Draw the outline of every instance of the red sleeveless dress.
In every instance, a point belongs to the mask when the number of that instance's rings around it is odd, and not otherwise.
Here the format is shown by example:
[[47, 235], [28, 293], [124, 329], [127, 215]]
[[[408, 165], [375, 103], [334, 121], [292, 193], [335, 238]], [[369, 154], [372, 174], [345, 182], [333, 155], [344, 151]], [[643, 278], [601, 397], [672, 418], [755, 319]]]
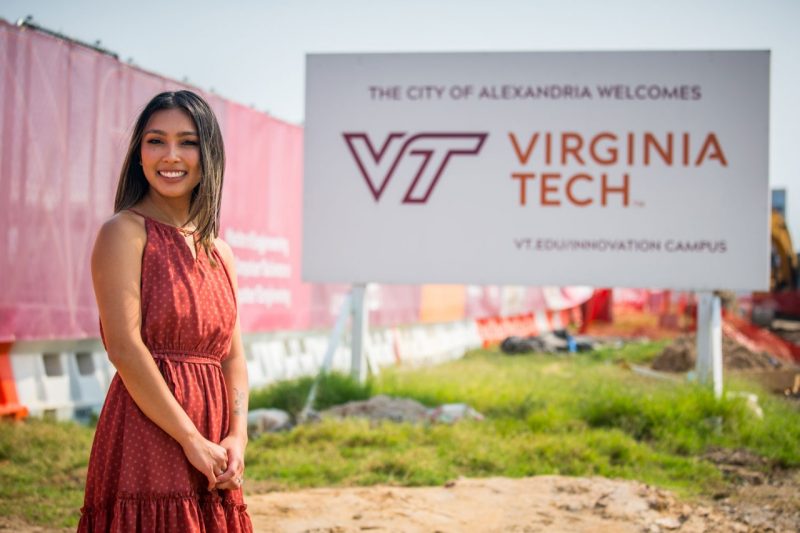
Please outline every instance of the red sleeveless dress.
[[[129, 394], [119, 375], [114, 375], [97, 426], [89, 463], [83, 508], [78, 532], [252, 532], [252, 527], [240, 489], [207, 491], [208, 479], [190, 464], [178, 443], [143, 414]], [[195, 259], [179, 228], [145, 217], [147, 240], [142, 259], [141, 280], [141, 334], [170, 390], [205, 438], [218, 444], [229, 432], [229, 404], [220, 362], [228, 354], [236, 317], [236, 304], [230, 278], [217, 249], [212, 250], [217, 267], [213, 267], [201, 246]]]

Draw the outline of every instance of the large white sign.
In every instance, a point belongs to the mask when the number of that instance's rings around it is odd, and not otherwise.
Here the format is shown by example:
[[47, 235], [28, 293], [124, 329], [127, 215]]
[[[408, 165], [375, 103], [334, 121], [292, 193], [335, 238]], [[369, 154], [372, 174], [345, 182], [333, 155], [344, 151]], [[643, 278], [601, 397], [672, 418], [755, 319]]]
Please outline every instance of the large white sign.
[[613, 286], [697, 289], [767, 289], [769, 276], [768, 159], [769, 51], [737, 52], [639, 52], [308, 55], [307, 61], [303, 273], [306, 280], [321, 282], [446, 283]]

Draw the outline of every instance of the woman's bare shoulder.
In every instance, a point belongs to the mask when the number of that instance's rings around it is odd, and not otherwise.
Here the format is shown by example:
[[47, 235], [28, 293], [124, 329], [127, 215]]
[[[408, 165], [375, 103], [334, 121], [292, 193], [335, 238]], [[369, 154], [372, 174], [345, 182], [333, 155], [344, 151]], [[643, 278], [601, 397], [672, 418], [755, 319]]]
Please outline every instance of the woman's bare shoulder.
[[214, 245], [217, 249], [220, 255], [225, 262], [226, 267], [230, 268], [234, 267], [234, 255], [230, 246], [220, 237], [216, 237], [214, 241]]
[[146, 232], [144, 218], [129, 211], [125, 210], [115, 214], [102, 224], [98, 233], [94, 251], [100, 250], [118, 253], [124, 250], [129, 253], [136, 250], [141, 251], [146, 243]]

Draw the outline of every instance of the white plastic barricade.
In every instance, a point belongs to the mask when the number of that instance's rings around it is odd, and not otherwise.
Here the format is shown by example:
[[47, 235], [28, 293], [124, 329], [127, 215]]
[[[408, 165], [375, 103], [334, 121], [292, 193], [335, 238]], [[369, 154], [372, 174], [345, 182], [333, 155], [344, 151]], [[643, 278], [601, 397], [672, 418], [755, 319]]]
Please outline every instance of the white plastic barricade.
[[267, 380], [271, 382], [287, 378], [286, 363], [286, 356], [284, 344], [278, 340], [271, 340], [266, 342], [266, 365], [265, 369], [267, 374]]
[[299, 366], [301, 370], [301, 375], [314, 375], [318, 372], [319, 368], [317, 364], [313, 354], [309, 353], [301, 353], [297, 358]]
[[477, 323], [472, 320], [466, 322], [462, 322], [465, 333], [465, 347], [468, 349], [475, 349], [481, 347], [483, 343]]
[[70, 380], [67, 355], [63, 353], [11, 353], [10, 357], [20, 404], [27, 407], [31, 416], [52, 418], [58, 420], [68, 420], [74, 416], [75, 407], [70, 388]]
[[373, 359], [379, 367], [392, 365], [395, 361], [394, 352], [392, 344], [392, 333], [390, 330], [382, 329], [372, 331], [370, 337], [370, 347]]
[[248, 373], [248, 379], [250, 388], [257, 388], [268, 384], [268, 376], [265, 365], [266, 353], [265, 344], [261, 342], [254, 342], [249, 344], [245, 345], [245, 355]]
[[[28, 408], [32, 417], [50, 417], [60, 420], [76, 419], [86, 421], [99, 414], [115, 371], [98, 340], [59, 343], [53, 342], [24, 344], [12, 349], [10, 357], [20, 403]], [[367, 348], [377, 368], [403, 363], [412, 365], [433, 364], [461, 357], [466, 349], [480, 345], [481, 340], [474, 320], [449, 323], [420, 325], [397, 328], [376, 328], [370, 331]], [[245, 357], [251, 389], [260, 388], [281, 380], [312, 376], [319, 372], [329, 340], [328, 336], [315, 331], [303, 336], [301, 332], [290, 336], [262, 335], [245, 339]], [[344, 373], [350, 373], [351, 357], [350, 332], [343, 335], [333, 357], [332, 370]]]
[[74, 411], [73, 415], [75, 419], [88, 421], [94, 416], [98, 416], [102, 407], [113, 373], [113, 367], [109, 362], [105, 352], [76, 351], [62, 354], [66, 361], [70, 384], [70, 393], [73, 404]]
[[306, 353], [312, 356], [316, 368], [320, 368], [324, 362], [324, 358], [328, 343], [328, 338], [323, 335], [312, 335], [305, 338]]
[[351, 351], [349, 346], [340, 345], [338, 346], [334, 355], [333, 366], [332, 364], [334, 370], [345, 373], [349, 373], [351, 364]]

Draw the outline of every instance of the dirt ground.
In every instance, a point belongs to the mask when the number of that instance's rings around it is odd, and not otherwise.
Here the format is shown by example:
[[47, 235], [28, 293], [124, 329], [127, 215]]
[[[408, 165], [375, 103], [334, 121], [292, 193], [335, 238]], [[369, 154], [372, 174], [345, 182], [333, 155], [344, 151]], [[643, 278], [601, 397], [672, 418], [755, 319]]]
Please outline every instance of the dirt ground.
[[477, 479], [460, 479], [444, 487], [407, 488], [383, 486], [358, 488], [313, 489], [294, 492], [279, 492], [248, 496], [248, 506], [256, 531], [311, 533], [388, 532], [620, 532], [738, 532], [797, 531], [800, 526], [799, 478], [795, 477], [787, 486], [774, 486], [762, 479], [759, 485], [743, 484], [740, 491], [718, 495], [719, 501], [689, 504], [680, 502], [669, 492], [633, 481], [552, 476], [540, 476], [520, 479], [497, 478]]
[[[460, 479], [441, 487], [410, 488], [386, 486], [347, 488], [327, 488], [245, 495], [256, 532], [279, 533], [348, 533], [377, 532], [428, 533], [553, 532], [586, 533], [748, 532], [759, 533], [800, 531], [800, 471], [765, 474], [756, 470], [760, 459], [745, 452], [719, 451], [706, 457], [739, 483], [732, 489], [704, 502], [687, 503], [680, 501], [670, 492], [634, 481], [554, 476], [542, 476], [518, 479], [500, 478]], [[29, 525], [17, 519], [0, 516], [0, 530], [24, 533], [46, 533], [71, 531]]]

